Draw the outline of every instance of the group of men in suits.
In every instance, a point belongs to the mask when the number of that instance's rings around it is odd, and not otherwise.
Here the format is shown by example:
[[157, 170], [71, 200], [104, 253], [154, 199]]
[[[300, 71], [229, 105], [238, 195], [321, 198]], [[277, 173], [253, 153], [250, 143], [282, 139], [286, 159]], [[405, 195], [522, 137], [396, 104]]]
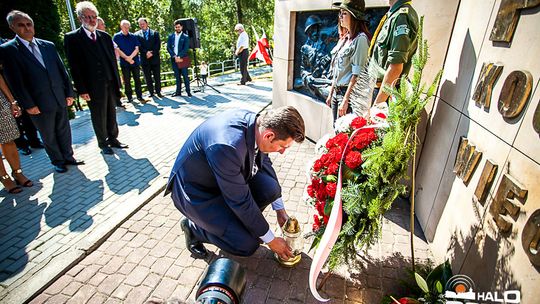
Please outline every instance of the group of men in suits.
[[[32, 122], [40, 132], [46, 151], [55, 170], [60, 173], [67, 172], [67, 165], [81, 165], [85, 162], [75, 160], [73, 154], [71, 132], [67, 109], [74, 101], [75, 93], [66, 69], [53, 43], [36, 37], [32, 18], [26, 13], [14, 10], [9, 13], [7, 19], [10, 28], [16, 35], [14, 39], [0, 46], [0, 54], [5, 58], [4, 67], [5, 77], [15, 97], [21, 106], [30, 116]], [[64, 44], [72, 76], [77, 94], [86, 101], [90, 109], [92, 123], [99, 146], [104, 154], [114, 154], [113, 148], [127, 148], [128, 146], [118, 141], [118, 129], [115, 106], [116, 100], [120, 98], [120, 80], [112, 40], [107, 33], [96, 30], [97, 10], [91, 2], [85, 1], [77, 4], [76, 11], [82, 27], [65, 35]]]

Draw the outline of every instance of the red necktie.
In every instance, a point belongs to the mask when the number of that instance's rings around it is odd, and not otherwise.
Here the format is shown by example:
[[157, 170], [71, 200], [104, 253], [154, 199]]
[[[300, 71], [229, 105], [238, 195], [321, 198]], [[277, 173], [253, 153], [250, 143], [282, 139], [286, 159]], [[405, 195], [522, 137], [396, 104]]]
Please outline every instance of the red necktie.
[[92, 32], [91, 34], [91, 38], [94, 43], [96, 40], [95, 34]]

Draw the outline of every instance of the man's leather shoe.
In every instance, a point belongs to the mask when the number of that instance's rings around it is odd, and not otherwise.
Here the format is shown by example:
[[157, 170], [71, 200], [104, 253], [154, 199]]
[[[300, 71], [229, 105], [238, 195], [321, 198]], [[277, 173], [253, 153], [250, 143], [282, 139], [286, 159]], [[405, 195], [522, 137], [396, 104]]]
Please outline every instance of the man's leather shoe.
[[67, 167], [64, 165], [54, 165], [54, 170], [59, 173], [63, 173], [67, 172]]
[[115, 153], [114, 152], [110, 147], [106, 147], [102, 148], [102, 153], [105, 154], [111, 155]]
[[160, 93], [155, 94], [160, 98], [161, 98], [165, 97]]
[[44, 149], [44, 147], [42, 143], [40, 142], [39, 142], [35, 144], [30, 144], [30, 147], [36, 149]]
[[188, 97], [192, 97], [192, 95], [189, 91], [187, 94]]
[[129, 148], [129, 146], [118, 141], [112, 141], [114, 142], [109, 142], [110, 147], [116, 148], [125, 149]]
[[26, 147], [27, 148], [21, 148], [19, 149], [21, 153], [21, 154], [26, 155], [30, 155], [32, 152], [30, 148]]
[[186, 247], [192, 254], [195, 258], [199, 259], [203, 259], [207, 257], [208, 255], [208, 251], [200, 241], [195, 240], [192, 232], [190, 227], [189, 226], [189, 220], [185, 217], [181, 222], [181, 229], [183, 230], [185, 238], [186, 246]]
[[86, 163], [83, 161], [71, 160], [73, 161], [65, 161], [65, 164], [68, 165], [75, 165], [73, 166], [83, 165]]

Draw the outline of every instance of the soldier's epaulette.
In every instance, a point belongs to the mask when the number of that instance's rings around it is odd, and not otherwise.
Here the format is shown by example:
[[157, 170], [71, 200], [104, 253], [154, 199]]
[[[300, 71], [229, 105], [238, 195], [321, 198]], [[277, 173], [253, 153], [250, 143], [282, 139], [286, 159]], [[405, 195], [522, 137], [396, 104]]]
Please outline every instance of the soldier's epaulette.
[[403, 13], [407, 14], [409, 9], [408, 7], [404, 7], [400, 8], [398, 13], [400, 14]]

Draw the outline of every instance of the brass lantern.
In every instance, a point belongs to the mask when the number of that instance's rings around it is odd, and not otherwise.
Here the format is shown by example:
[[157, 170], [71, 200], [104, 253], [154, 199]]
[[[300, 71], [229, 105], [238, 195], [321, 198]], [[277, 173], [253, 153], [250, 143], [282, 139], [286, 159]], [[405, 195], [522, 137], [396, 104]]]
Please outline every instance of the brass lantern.
[[285, 224], [281, 227], [284, 239], [288, 245], [293, 251], [294, 257], [287, 260], [282, 260], [276, 253], [275, 257], [280, 264], [287, 267], [292, 267], [300, 262], [301, 258], [302, 242], [300, 226], [297, 219], [293, 216], [288, 218]]

